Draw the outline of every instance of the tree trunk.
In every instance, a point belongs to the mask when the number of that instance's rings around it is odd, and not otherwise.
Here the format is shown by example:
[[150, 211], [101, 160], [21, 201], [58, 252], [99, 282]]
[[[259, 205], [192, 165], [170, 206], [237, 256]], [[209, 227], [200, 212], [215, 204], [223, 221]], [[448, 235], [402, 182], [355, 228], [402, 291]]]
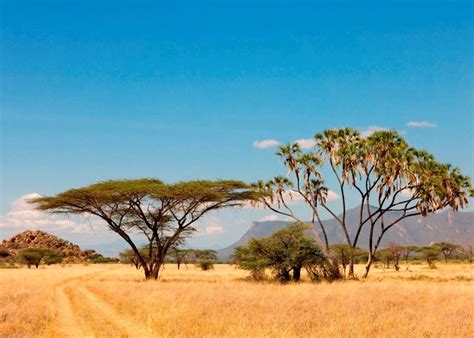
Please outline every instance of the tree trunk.
[[349, 258], [349, 265], [348, 263], [349, 268], [347, 276], [348, 279], [356, 279], [354, 271], [354, 259], [352, 253]]
[[285, 269], [281, 269], [278, 273], [277, 278], [281, 283], [286, 283], [290, 281], [291, 277], [290, 275], [290, 271]]
[[153, 278], [156, 280], [157, 280], [159, 276], [160, 268], [162, 267], [163, 263], [161, 262], [156, 262], [151, 273]]
[[369, 256], [366, 264], [365, 269], [366, 270], [363, 277], [366, 278], [367, 278], [371, 267], [372, 261], [373, 263], [373, 255], [369, 250]]
[[143, 265], [143, 266], [145, 277], [146, 281], [147, 280], [151, 279], [151, 273], [149, 269], [147, 264]]
[[301, 266], [295, 266], [297, 267], [293, 267], [293, 280], [297, 282], [300, 280], [301, 276]]

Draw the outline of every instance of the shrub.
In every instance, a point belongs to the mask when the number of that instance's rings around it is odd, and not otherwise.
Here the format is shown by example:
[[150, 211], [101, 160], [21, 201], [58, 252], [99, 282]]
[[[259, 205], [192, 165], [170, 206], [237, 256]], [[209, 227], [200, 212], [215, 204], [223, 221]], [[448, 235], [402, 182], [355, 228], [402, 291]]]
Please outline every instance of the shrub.
[[33, 265], [37, 268], [46, 254], [46, 250], [34, 248], [27, 248], [29, 249], [24, 249], [19, 252], [18, 257], [21, 263], [26, 264], [29, 269]]
[[234, 258], [239, 267], [251, 271], [252, 274], [258, 278], [263, 274], [265, 268], [271, 268], [277, 280], [284, 283], [292, 280], [299, 281], [301, 276], [301, 269], [306, 269], [311, 279], [317, 281], [324, 279], [331, 281], [340, 278], [340, 273], [337, 265], [331, 264], [316, 244], [315, 240], [308, 237], [305, 232], [309, 226], [301, 223], [294, 223], [285, 228], [280, 230], [267, 238], [257, 239], [251, 239], [246, 247], [238, 247], [235, 251]]
[[52, 252], [52, 253], [45, 256], [43, 260], [46, 265], [49, 265], [61, 263], [63, 259], [60, 255], [54, 252]]
[[4, 248], [0, 248], [0, 259], [2, 258], [6, 258], [10, 256], [10, 254], [8, 250], [9, 249]]
[[209, 270], [214, 269], [214, 261], [210, 260], [200, 260], [197, 265], [201, 268], [201, 270], [205, 271]]
[[118, 263], [119, 261], [119, 259], [111, 257], [108, 257], [100, 256], [90, 260], [91, 263], [96, 264], [101, 264]]

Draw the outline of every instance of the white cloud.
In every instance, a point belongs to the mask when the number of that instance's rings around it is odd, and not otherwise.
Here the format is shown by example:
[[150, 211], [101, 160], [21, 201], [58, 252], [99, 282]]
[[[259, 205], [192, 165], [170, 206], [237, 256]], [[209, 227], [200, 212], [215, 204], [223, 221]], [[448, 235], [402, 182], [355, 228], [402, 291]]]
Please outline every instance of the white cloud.
[[205, 231], [207, 234], [211, 234], [222, 233], [224, 232], [224, 228], [221, 226], [206, 226]]
[[253, 142], [253, 147], [260, 149], [263, 149], [275, 147], [279, 145], [281, 143], [276, 140], [272, 139], [267, 139], [265, 140], [258, 140]]
[[314, 147], [316, 143], [315, 140], [310, 138], [311, 139], [300, 139], [293, 141], [298, 144], [301, 149], [307, 149], [312, 148]]
[[260, 222], [273, 221], [281, 220], [283, 219], [278, 216], [279, 215], [273, 214], [268, 214], [270, 215], [266, 215], [259, 219]]
[[339, 195], [335, 192], [331, 190], [329, 190], [327, 196], [327, 202], [335, 201], [340, 199]]
[[407, 198], [411, 198], [415, 192], [415, 190], [413, 189], [404, 189], [403, 191], [402, 189], [401, 195]]
[[29, 229], [41, 229], [46, 231], [55, 230], [68, 230], [76, 233], [83, 232], [89, 232], [92, 224], [90, 218], [78, 217], [69, 217], [62, 215], [55, 215], [36, 210], [34, 205], [27, 202], [31, 199], [41, 197], [38, 193], [32, 193], [20, 197], [12, 202], [10, 209], [6, 214], [0, 216], [0, 229], [8, 229], [17, 231], [21, 231]]
[[389, 129], [378, 126], [370, 126], [365, 130], [361, 131], [361, 136], [364, 138], [368, 137], [374, 133], [374, 132], [379, 131], [386, 131]]
[[406, 124], [408, 127], [423, 128], [433, 128], [437, 127], [437, 125], [431, 122], [425, 121], [410, 121]]

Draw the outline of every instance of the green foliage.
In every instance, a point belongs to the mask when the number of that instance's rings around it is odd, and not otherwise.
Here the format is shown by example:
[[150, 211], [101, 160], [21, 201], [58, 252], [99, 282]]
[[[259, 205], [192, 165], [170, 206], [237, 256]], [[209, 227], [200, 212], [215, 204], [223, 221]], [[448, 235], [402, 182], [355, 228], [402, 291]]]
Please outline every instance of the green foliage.
[[252, 239], [246, 246], [241, 246], [237, 247], [234, 251], [233, 258], [234, 262], [242, 269], [250, 271], [250, 278], [257, 281], [265, 279], [265, 269], [270, 266], [269, 260], [265, 256], [260, 253], [259, 247], [261, 244], [261, 240]]
[[214, 268], [214, 264], [217, 260], [217, 253], [215, 250], [207, 249], [188, 249], [186, 256], [189, 261], [194, 263], [198, 267], [205, 271], [205, 270], [209, 270]]
[[446, 265], [447, 263], [449, 258], [451, 258], [456, 252], [461, 251], [462, 247], [459, 245], [453, 243], [445, 242], [438, 242], [440, 243], [435, 243], [431, 245], [438, 248], [440, 248], [439, 249], [444, 257], [445, 261]]
[[205, 271], [209, 270], [214, 269], [214, 265], [215, 261], [213, 260], [203, 259], [198, 262], [198, 266], [202, 269], [201, 270]]
[[237, 248], [234, 254], [234, 258], [239, 267], [251, 271], [252, 276], [258, 279], [262, 276], [262, 271], [266, 268], [271, 268], [274, 273], [277, 280], [281, 282], [287, 282], [291, 280], [299, 281], [301, 274], [301, 269], [305, 268], [313, 279], [318, 280], [327, 275], [326, 265], [327, 261], [324, 255], [314, 241], [305, 234], [308, 226], [301, 223], [294, 223], [285, 228], [280, 230], [267, 238], [259, 239], [251, 239], [247, 246]]
[[419, 247], [417, 251], [421, 258], [426, 261], [429, 267], [431, 268], [435, 268], [435, 262], [439, 257], [442, 251], [438, 248], [440, 247], [432, 246], [427, 246], [423, 247]]
[[50, 252], [46, 254], [43, 260], [46, 265], [58, 264], [62, 262], [63, 260], [63, 258], [57, 253], [53, 251], [50, 251]]
[[7, 250], [9, 249], [4, 248], [0, 248], [0, 259], [9, 257], [10, 255], [9, 251]]
[[[127, 264], [132, 264], [137, 269], [141, 268], [140, 267], [140, 262], [137, 256], [133, 250], [131, 249], [127, 249], [119, 253], [119, 259], [120, 263]], [[143, 257], [147, 254], [143, 253]]]
[[101, 264], [118, 263], [119, 261], [119, 259], [117, 258], [100, 256], [90, 260], [91, 263], [96, 264]]
[[47, 251], [43, 249], [31, 248], [21, 250], [18, 254], [18, 257], [21, 263], [26, 264], [30, 269], [33, 264], [37, 269], [47, 252]]
[[347, 244], [335, 244], [330, 246], [330, 253], [335, 257], [337, 262], [341, 265], [345, 273], [348, 264], [349, 266], [351, 256], [353, 257], [354, 263], [358, 263], [367, 258], [367, 251], [357, 247], [355, 248]]

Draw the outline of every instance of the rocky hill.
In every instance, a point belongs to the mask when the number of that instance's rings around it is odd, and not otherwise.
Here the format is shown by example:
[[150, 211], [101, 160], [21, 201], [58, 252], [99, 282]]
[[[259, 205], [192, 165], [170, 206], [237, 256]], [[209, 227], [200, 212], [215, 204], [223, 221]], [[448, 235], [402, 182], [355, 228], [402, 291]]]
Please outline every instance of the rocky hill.
[[81, 262], [98, 256], [99, 254], [93, 250], [81, 250], [79, 246], [58, 237], [39, 230], [28, 230], [13, 236], [7, 240], [3, 240], [0, 246], [0, 248], [6, 248], [12, 256], [15, 256], [20, 250], [28, 248], [37, 248], [53, 250], [57, 252], [62, 257], [67, 261], [72, 262]]
[[[382, 246], [391, 243], [395, 243], [403, 245], [428, 245], [434, 242], [446, 241], [464, 245], [474, 245], [474, 212], [453, 212], [449, 210], [444, 211], [424, 217], [420, 216], [406, 219], [398, 223], [390, 230], [386, 233], [382, 242]], [[251, 237], [267, 237], [283, 227], [287, 226], [288, 222], [280, 221], [269, 221], [267, 222], [254, 222], [240, 240], [228, 247], [218, 251], [218, 258], [223, 261], [228, 260], [235, 247], [246, 244]], [[330, 244], [345, 243], [340, 226], [335, 219], [324, 220], [324, 223]], [[346, 218], [351, 239], [356, 230], [356, 225], [359, 219], [359, 208], [355, 208], [347, 211]], [[361, 233], [358, 245], [363, 248], [368, 248], [368, 227], [364, 227]], [[385, 214], [385, 223], [388, 224], [397, 219], [398, 214], [394, 212]], [[316, 232], [322, 237], [319, 227], [316, 227]], [[379, 227], [377, 224], [375, 234], [377, 236], [379, 232]]]

